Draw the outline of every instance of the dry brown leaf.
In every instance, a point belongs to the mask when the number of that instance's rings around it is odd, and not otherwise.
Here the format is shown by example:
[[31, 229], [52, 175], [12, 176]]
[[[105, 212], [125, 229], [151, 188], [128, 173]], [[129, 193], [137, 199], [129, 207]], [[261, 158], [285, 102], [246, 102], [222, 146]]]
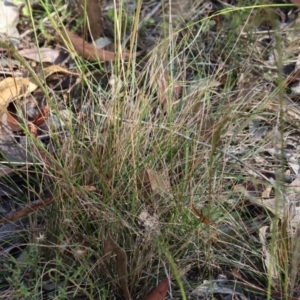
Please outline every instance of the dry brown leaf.
[[18, 121], [15, 116], [10, 113], [7, 113], [7, 117], [6, 122], [7, 124], [13, 132], [21, 131], [22, 130], [20, 126]]
[[247, 182], [242, 183], [244, 184], [238, 184], [234, 186], [233, 190], [237, 193], [241, 194], [242, 195], [248, 199], [256, 198], [260, 197], [261, 194], [265, 188], [262, 184], [257, 183], [249, 181]]
[[[85, 59], [92, 61], [114, 61], [117, 57], [117, 56], [114, 52], [108, 51], [102, 49], [98, 49], [92, 44], [88, 43], [82, 39], [82, 38], [75, 34], [67, 30], [62, 30], [62, 34], [65, 42], [69, 42], [70, 41], [75, 50], [77, 54]], [[127, 58], [129, 57], [129, 53], [127, 51], [123, 51], [122, 56], [122, 58]], [[136, 56], [140, 55], [143, 51], [136, 52]]]
[[[78, 8], [80, 16], [84, 19], [85, 19], [85, 14], [87, 15], [88, 23], [89, 26], [86, 27], [90, 29], [90, 32], [94, 40], [99, 38], [102, 34], [103, 27], [102, 12], [100, 2], [99, 0], [88, 0], [90, 1], [82, 0], [78, 0]], [[86, 10], [85, 12], [85, 8], [86, 6]]]
[[[17, 131], [21, 129], [17, 121], [7, 110], [8, 105], [16, 99], [18, 98], [25, 97], [37, 89], [38, 85], [34, 78], [29, 78], [10, 77], [6, 78], [0, 82], [0, 107], [1, 125], [9, 127], [13, 131]], [[61, 73], [73, 75], [79, 75], [76, 73], [71, 72], [57, 65], [53, 65], [43, 70], [43, 74], [40, 76], [41, 80], [44, 80], [52, 74], [55, 73]], [[48, 117], [49, 110], [48, 106], [45, 106], [38, 116], [30, 123], [32, 126], [31, 128], [33, 132], [37, 132], [37, 128], [34, 127], [42, 125]], [[5, 137], [5, 133], [2, 129], [2, 141]], [[6, 117], [5, 119], [1, 118], [5, 115]]]
[[46, 206], [50, 204], [55, 200], [52, 197], [45, 200], [40, 200], [34, 201], [27, 206], [18, 211], [14, 212], [12, 215], [4, 217], [5, 218], [0, 219], [0, 224], [6, 223], [10, 221], [14, 221], [23, 217], [37, 210], [41, 207], [42, 207]]
[[104, 253], [110, 258], [113, 253], [117, 254], [116, 255], [116, 271], [119, 279], [119, 283], [123, 292], [124, 296], [124, 299], [129, 300], [131, 299], [130, 294], [128, 289], [127, 278], [127, 259], [125, 251], [111, 238], [109, 234], [108, 235], [104, 243]]
[[141, 193], [145, 201], [149, 201], [151, 198], [151, 205], [154, 205], [154, 208], [157, 209], [160, 207], [160, 202], [163, 198], [164, 202], [167, 199], [172, 200], [173, 198], [169, 175], [167, 170], [157, 171], [150, 169], [145, 169], [141, 171], [139, 178]]
[[[9, 103], [13, 101], [18, 97], [26, 96], [36, 90], [38, 86], [33, 78], [28, 77], [28, 78], [10, 77], [6, 78], [0, 82], [0, 113], [6, 110]], [[77, 75], [79, 73], [75, 73], [68, 71], [68, 70], [56, 65], [43, 69], [43, 78], [47, 79], [46, 78], [52, 74], [57, 72], [57, 73], [61, 72], [66, 74]]]
[[165, 279], [161, 281], [157, 287], [147, 296], [145, 300], [164, 300], [165, 296], [166, 297], [169, 287], [169, 280], [170, 279], [166, 278]]
[[46, 104], [41, 110], [39, 113], [34, 119], [31, 123], [38, 127], [42, 125], [47, 119], [49, 115], [49, 111], [50, 112], [48, 104]]
[[37, 87], [37, 86], [33, 79], [29, 78], [18, 78], [8, 77], [10, 78], [6, 78], [0, 82], [0, 107], [1, 111], [6, 110], [8, 104], [13, 101], [16, 97], [20, 97], [29, 94], [34, 91]]
[[[36, 125], [32, 123], [30, 123], [29, 126], [30, 131], [33, 137], [37, 138], [38, 133], [38, 129]], [[39, 153], [38, 151], [37, 153]], [[39, 156], [41, 156], [40, 154]]]
[[165, 169], [159, 172], [148, 168], [143, 171], [142, 179], [143, 177], [143, 186], [145, 189], [149, 194], [154, 193], [161, 193], [170, 194], [172, 193], [171, 189], [170, 180], [167, 172]]
[[101, 49], [97, 49], [93, 44], [88, 43], [82, 39], [82, 38], [75, 34], [67, 30], [63, 30], [62, 33], [64, 38], [66, 42], [70, 41], [75, 50], [79, 56], [83, 57], [85, 59], [92, 61], [114, 61], [116, 58], [116, 54], [112, 52]]

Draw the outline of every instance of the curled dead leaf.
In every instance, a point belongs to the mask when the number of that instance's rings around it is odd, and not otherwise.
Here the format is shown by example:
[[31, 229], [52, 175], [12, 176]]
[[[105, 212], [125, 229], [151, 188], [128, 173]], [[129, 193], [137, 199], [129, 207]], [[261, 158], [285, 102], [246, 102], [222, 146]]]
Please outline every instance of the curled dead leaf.
[[[1, 112], [5, 111], [9, 103], [13, 101], [18, 97], [26, 96], [36, 90], [38, 86], [34, 78], [27, 77], [27, 78], [12, 77], [8, 77], [0, 82], [0, 106]], [[43, 81], [52, 74], [57, 73], [61, 73], [73, 75], [78, 75], [78, 73], [71, 72], [66, 69], [56, 65], [54, 65], [44, 69], [42, 74]]]

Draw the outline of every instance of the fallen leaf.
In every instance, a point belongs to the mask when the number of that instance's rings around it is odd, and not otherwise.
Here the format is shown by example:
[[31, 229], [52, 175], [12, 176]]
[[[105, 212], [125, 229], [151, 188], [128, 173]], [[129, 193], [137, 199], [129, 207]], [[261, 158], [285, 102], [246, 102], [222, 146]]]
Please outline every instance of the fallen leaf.
[[123, 292], [124, 296], [124, 299], [129, 300], [131, 299], [130, 294], [128, 289], [127, 278], [127, 259], [125, 251], [111, 238], [109, 234], [108, 235], [104, 243], [104, 252], [107, 257], [111, 258], [112, 254], [115, 253], [116, 255], [116, 271], [119, 279], [119, 283]]
[[143, 196], [145, 200], [149, 199], [149, 197], [153, 198], [158, 201], [162, 198], [168, 197], [172, 199], [173, 197], [172, 190], [168, 173], [168, 171], [166, 170], [157, 171], [150, 169], [147, 168], [141, 171], [140, 178], [138, 179], [140, 179]]
[[[64, 39], [65, 44], [66, 43], [70, 42], [77, 54], [85, 59], [92, 61], [114, 61], [117, 57], [117, 56], [114, 52], [108, 51], [102, 49], [98, 49], [92, 44], [88, 43], [82, 39], [82, 38], [75, 34], [65, 29], [66, 30], [62, 30], [62, 35]], [[123, 51], [122, 55], [122, 58], [127, 58], [129, 57], [129, 53], [127, 51]], [[136, 56], [140, 55], [143, 51], [140, 51], [135, 54]]]
[[16, 117], [9, 112], [7, 115], [7, 119], [6, 120], [7, 124], [13, 132], [21, 131], [22, 130], [17, 119], [16, 118]]
[[251, 182], [245, 182], [247, 183], [239, 184], [235, 185], [233, 189], [235, 192], [242, 195], [248, 199], [251, 199], [259, 196], [258, 186], [253, 185]]
[[29, 94], [34, 91], [37, 87], [37, 85], [33, 79], [29, 78], [20, 78], [8, 77], [10, 78], [6, 78], [0, 82], [0, 108], [3, 113], [3, 109], [6, 109], [8, 104], [13, 101], [16, 97], [20, 97]]
[[162, 280], [156, 288], [147, 296], [145, 300], [162, 300], [166, 297], [169, 287], [169, 280], [166, 276], [166, 278]]
[[[22, 97], [25, 97], [37, 89], [38, 86], [34, 78], [27, 77], [29, 78], [10, 77], [5, 79], [0, 82], [0, 151], [6, 160], [16, 162], [23, 162], [32, 161], [34, 157], [32, 151], [28, 151], [24, 145], [22, 146], [14, 140], [12, 133], [21, 129], [18, 121], [7, 109], [10, 103], [17, 99], [21, 102]], [[30, 129], [35, 137], [37, 134], [37, 127], [43, 124], [48, 117], [49, 111], [48, 106], [45, 106], [39, 114], [34, 118], [33, 122], [28, 122]], [[55, 65], [48, 68], [45, 68], [40, 76], [38, 75], [41, 81], [46, 80], [48, 76], [54, 73], [60, 73], [62, 72], [66, 74], [79, 75], [69, 71], [61, 67]], [[26, 120], [24, 120], [25, 124]]]
[[[36, 90], [38, 86], [33, 78], [28, 77], [26, 78], [12, 77], [8, 77], [0, 82], [0, 113], [6, 110], [9, 103], [13, 101], [18, 97], [26, 96]], [[74, 75], [78, 75], [78, 73], [71, 72], [57, 65], [54, 65], [44, 69], [41, 78], [41, 80], [45, 79], [49, 76], [54, 73], [62, 73]]]
[[51, 204], [54, 200], [54, 198], [52, 197], [45, 200], [39, 200], [31, 202], [30, 205], [26, 206], [20, 210], [15, 212], [12, 214], [1, 219], [0, 220], [0, 224], [6, 223], [10, 221], [11, 222], [19, 219], [37, 210], [41, 207], [47, 206], [47, 205]]
[[48, 48], [38, 48], [40, 49], [35, 48], [31, 48], [29, 49], [23, 49], [18, 51], [19, 54], [23, 57], [38, 62], [46, 62], [54, 64], [61, 64], [67, 58], [69, 54], [67, 52], [60, 50]]
[[[100, 2], [99, 0], [88, 0], [90, 1], [82, 0], [78, 0], [77, 4], [80, 15], [83, 19], [87, 19], [89, 25], [84, 27], [89, 28], [91, 35], [95, 41], [97, 39], [102, 35], [103, 26], [102, 13]], [[85, 14], [86, 16], [88, 18], [85, 18]]]
[[41, 110], [39, 113], [34, 119], [31, 123], [38, 127], [42, 125], [47, 119], [49, 115], [49, 107], [47, 103]]
[[19, 41], [19, 33], [16, 27], [19, 21], [19, 10], [17, 6], [16, 6], [12, 3], [8, 1], [0, 1], [0, 36], [2, 40], [9, 38], [10, 41], [14, 44], [18, 43]]
[[70, 41], [75, 50], [79, 56], [83, 57], [85, 59], [92, 61], [114, 61], [116, 58], [116, 54], [112, 52], [101, 49], [97, 49], [93, 44], [88, 43], [82, 39], [82, 38], [75, 34], [67, 30], [64, 31], [66, 32], [62, 31], [63, 35], [64, 38], [66, 42]]

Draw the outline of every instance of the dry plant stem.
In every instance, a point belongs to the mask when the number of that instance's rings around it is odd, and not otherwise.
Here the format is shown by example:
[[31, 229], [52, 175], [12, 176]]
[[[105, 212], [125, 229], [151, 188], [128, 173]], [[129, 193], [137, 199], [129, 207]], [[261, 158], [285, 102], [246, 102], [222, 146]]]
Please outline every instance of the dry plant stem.
[[[117, 117], [113, 117], [117, 120], [122, 121], [128, 123], [139, 123], [152, 126], [156, 128], [163, 129], [167, 131], [171, 132], [178, 136], [185, 138], [187, 140], [192, 141], [196, 141], [197, 145], [198, 144], [206, 147], [210, 149], [214, 148], [210, 144], [196, 140], [190, 137], [179, 132], [173, 130], [163, 125], [150, 123], [149, 122], [133, 120], [119, 118]], [[215, 150], [225, 156], [227, 156], [238, 162], [245, 167], [249, 169], [265, 180], [273, 186], [273, 182], [260, 172], [234, 155], [223, 150], [217, 147], [214, 147]], [[97, 113], [94, 114], [106, 118], [110, 117], [108, 115]]]

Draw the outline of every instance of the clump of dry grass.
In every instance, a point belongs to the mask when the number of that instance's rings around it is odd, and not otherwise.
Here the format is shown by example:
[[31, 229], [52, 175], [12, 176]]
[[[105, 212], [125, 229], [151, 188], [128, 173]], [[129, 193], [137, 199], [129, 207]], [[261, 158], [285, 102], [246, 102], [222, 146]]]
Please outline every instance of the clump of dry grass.
[[[290, 293], [287, 279], [290, 268], [283, 269], [280, 260], [290, 259], [289, 248], [279, 247], [277, 239], [272, 239], [273, 245], [267, 245], [274, 251], [285, 249], [281, 257], [274, 255], [274, 263], [283, 277], [273, 280], [264, 266], [261, 243], [258, 236], [260, 227], [270, 223], [270, 218], [264, 209], [254, 204], [236, 189], [237, 185], [250, 182], [254, 185], [271, 185], [253, 176], [250, 169], [226, 153], [235, 155], [252, 167], [252, 158], [259, 152], [259, 147], [270, 142], [271, 136], [266, 136], [255, 148], [247, 130], [257, 115], [265, 115], [270, 96], [259, 81], [251, 82], [254, 78], [252, 68], [245, 70], [257, 53], [246, 52], [239, 59], [240, 49], [245, 41], [239, 34], [237, 24], [225, 40], [223, 31], [210, 33], [203, 29], [213, 25], [207, 21], [193, 23], [176, 31], [170, 28], [171, 35], [158, 43], [144, 60], [120, 61], [112, 63], [108, 77], [108, 84], [91, 79], [82, 80], [82, 89], [85, 99], [81, 106], [88, 105], [88, 113], [72, 121], [66, 129], [67, 134], [58, 141], [56, 155], [44, 171], [51, 180], [55, 203], [47, 219], [47, 233], [43, 241], [35, 244], [34, 249], [45, 259], [36, 263], [36, 286], [44, 286], [45, 282], [62, 284], [59, 295], [83, 295], [90, 299], [112, 299], [111, 293], [123, 298], [114, 260], [109, 260], [104, 250], [105, 239], [109, 233], [116, 243], [125, 250], [127, 258], [127, 278], [129, 291], [134, 299], [143, 299], [156, 284], [158, 280], [173, 273], [177, 283], [170, 291], [171, 297], [184, 298], [190, 289], [199, 285], [203, 280], [216, 278], [218, 274], [225, 273], [229, 279], [239, 279], [255, 293], [270, 298], [273, 290]], [[216, 41], [209, 44], [209, 51], [202, 46], [207, 37]], [[238, 79], [241, 74], [249, 78], [251, 83]], [[239, 22], [248, 22], [242, 13]], [[86, 66], [79, 63], [77, 67], [83, 70]], [[293, 272], [294, 282], [298, 282], [297, 276]], [[196, 274], [196, 280], [192, 280], [192, 274]]]

